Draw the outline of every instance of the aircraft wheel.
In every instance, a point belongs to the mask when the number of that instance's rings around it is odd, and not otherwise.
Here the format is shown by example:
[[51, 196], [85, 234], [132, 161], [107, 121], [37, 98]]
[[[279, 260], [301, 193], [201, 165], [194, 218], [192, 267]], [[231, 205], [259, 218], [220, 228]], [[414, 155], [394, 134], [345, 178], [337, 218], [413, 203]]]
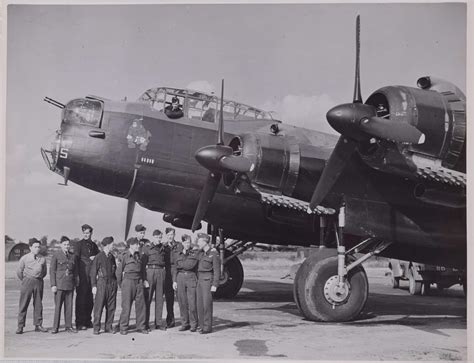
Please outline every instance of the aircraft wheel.
[[[235, 257], [230, 260], [224, 265], [224, 270], [220, 282], [219, 286], [214, 294], [214, 298], [219, 299], [223, 298], [226, 299], [235, 297], [240, 290], [242, 286], [244, 278], [244, 273], [242, 265], [238, 257]], [[226, 251], [225, 256], [231, 255]]]
[[368, 295], [368, 282], [366, 274], [362, 266], [358, 266], [349, 272], [345, 282], [341, 286], [338, 282], [337, 269], [337, 256], [324, 257], [315, 255], [308, 258], [303, 264], [298, 272], [298, 279], [295, 279], [297, 297], [299, 300], [300, 310], [305, 317], [313, 321], [336, 322], [353, 320], [357, 317], [365, 305]]
[[412, 295], [420, 295], [422, 290], [422, 282], [420, 281], [416, 281], [413, 273], [411, 267], [408, 274], [409, 284], [409, 293]]
[[300, 271], [302, 270], [300, 265], [300, 267], [295, 276], [294, 282], [293, 285], [293, 294], [294, 300], [297, 306], [298, 310], [302, 311], [301, 310], [301, 306], [299, 298], [298, 289], [297, 287], [299, 286], [302, 273], [301, 275]]
[[447, 287], [442, 284], [438, 283], [436, 283], [436, 287], [439, 292], [445, 291], [443, 290]]
[[293, 291], [294, 299], [299, 310], [307, 318], [310, 314], [307, 309], [306, 304], [302, 304], [302, 299], [304, 299], [304, 287], [305, 281], [304, 279], [308, 272], [307, 272], [310, 267], [319, 261], [325, 258], [337, 255], [337, 251], [333, 249], [328, 248], [328, 249], [317, 250], [312, 254], [306, 258], [306, 259], [300, 266], [295, 276], [293, 287]]

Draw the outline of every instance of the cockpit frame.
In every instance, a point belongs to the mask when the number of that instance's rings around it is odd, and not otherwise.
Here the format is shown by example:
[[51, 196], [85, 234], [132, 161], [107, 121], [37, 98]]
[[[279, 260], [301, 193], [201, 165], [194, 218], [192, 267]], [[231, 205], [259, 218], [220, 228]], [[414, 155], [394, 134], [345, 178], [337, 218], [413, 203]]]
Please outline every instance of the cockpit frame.
[[[178, 97], [185, 117], [202, 121], [216, 123], [218, 119], [218, 111], [220, 103], [220, 98], [213, 94], [209, 94], [193, 90], [168, 87], [158, 87], [154, 88], [150, 88], [141, 95], [138, 101], [149, 104], [153, 108], [162, 111], [170, 104], [173, 97]], [[255, 107], [231, 100], [224, 99], [223, 103], [224, 113], [224, 119], [238, 121], [266, 120], [275, 121], [270, 112]]]

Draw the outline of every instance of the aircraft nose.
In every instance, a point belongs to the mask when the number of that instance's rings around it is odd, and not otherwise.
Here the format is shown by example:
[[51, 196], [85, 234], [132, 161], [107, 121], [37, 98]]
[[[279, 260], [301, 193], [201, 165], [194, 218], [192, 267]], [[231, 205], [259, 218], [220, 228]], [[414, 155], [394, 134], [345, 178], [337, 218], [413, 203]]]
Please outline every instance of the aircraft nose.
[[48, 145], [44, 147], [41, 147], [41, 153], [44, 161], [49, 170], [58, 171], [56, 166], [60, 149], [61, 141], [61, 131], [57, 130], [54, 137], [50, 141]]

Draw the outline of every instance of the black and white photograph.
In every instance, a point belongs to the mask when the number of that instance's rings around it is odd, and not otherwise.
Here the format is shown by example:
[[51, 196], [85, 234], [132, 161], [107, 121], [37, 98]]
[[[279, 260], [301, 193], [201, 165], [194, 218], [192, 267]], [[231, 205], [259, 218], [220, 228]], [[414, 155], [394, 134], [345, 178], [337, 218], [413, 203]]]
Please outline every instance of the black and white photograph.
[[12, 1], [5, 7], [5, 149], [4, 257], [3, 354], [5, 359], [182, 360], [257, 360], [468, 361], [468, 279], [466, 183], [467, 2], [387, 3], [247, 3], [29, 4]]

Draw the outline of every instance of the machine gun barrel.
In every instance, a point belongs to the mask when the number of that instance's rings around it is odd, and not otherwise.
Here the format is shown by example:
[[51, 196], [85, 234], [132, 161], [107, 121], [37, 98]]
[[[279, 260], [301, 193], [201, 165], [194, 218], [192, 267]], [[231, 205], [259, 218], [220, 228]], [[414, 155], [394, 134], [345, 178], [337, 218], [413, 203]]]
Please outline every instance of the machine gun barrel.
[[56, 107], [63, 109], [65, 106], [64, 104], [60, 103], [60, 102], [48, 97], [45, 97], [43, 100], [48, 103]]

